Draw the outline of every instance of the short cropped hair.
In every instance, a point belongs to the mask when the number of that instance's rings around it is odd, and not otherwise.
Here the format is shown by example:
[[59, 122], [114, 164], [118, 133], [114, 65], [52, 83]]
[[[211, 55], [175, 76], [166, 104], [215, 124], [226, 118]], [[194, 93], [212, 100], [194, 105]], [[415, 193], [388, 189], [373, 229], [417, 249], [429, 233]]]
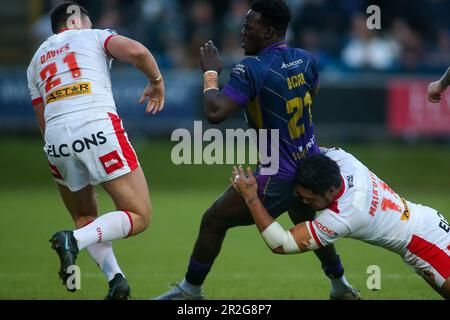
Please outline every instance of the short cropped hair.
[[296, 183], [301, 186], [315, 193], [316, 194], [323, 195], [333, 186], [337, 188], [341, 186], [341, 180], [340, 169], [336, 162], [323, 154], [317, 154], [305, 158], [305, 159], [300, 165], [296, 174]]
[[58, 5], [53, 9], [52, 9], [50, 13], [51, 25], [52, 30], [54, 34], [58, 33], [61, 29], [67, 26], [67, 19], [74, 13], [72, 12], [67, 13], [67, 9], [71, 6], [78, 6], [80, 9], [81, 14], [84, 15], [89, 16], [88, 12], [85, 8], [78, 4], [73, 2], [67, 1]]
[[254, 0], [251, 5], [251, 10], [261, 13], [262, 21], [265, 25], [273, 27], [278, 33], [286, 34], [287, 29], [290, 22], [292, 18], [292, 14], [291, 10], [287, 4], [282, 0]]

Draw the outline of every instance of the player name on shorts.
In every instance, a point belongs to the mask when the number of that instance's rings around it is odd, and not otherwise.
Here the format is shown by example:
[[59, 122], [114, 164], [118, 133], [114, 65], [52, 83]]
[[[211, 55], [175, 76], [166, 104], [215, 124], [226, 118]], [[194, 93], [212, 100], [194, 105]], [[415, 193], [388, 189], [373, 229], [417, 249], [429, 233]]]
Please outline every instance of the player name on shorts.
[[71, 97], [77, 96], [85, 94], [90, 94], [92, 93], [91, 88], [91, 83], [89, 82], [81, 82], [79, 83], [73, 84], [65, 86], [64, 86], [53, 91], [46, 96], [46, 104], [49, 104], [53, 102]]
[[90, 138], [86, 137], [76, 140], [71, 143], [70, 148], [68, 144], [54, 145], [46, 145], [45, 150], [48, 155], [55, 158], [65, 157], [69, 157], [71, 151], [76, 153], [80, 153], [86, 150], [90, 150], [93, 146], [97, 146], [105, 144], [107, 142], [107, 138], [105, 136], [103, 131], [99, 131], [99, 132], [91, 134]]
[[[224, 133], [218, 129], [210, 128], [203, 132], [202, 121], [194, 121], [193, 137], [189, 130], [182, 128], [172, 131], [171, 140], [180, 142], [172, 148], [171, 157], [173, 163], [177, 165], [184, 164], [230, 164], [230, 165], [246, 163], [246, 155], [248, 155], [248, 164], [255, 164], [260, 163], [262, 166], [261, 173], [267, 175], [277, 174], [279, 169], [279, 129], [249, 129], [245, 130], [241, 129], [226, 129], [224, 138]], [[249, 147], [257, 142], [258, 149]], [[246, 141], [250, 141], [247, 149]], [[205, 147], [203, 142], [209, 142]], [[193, 160], [192, 157], [192, 145], [193, 147]]]

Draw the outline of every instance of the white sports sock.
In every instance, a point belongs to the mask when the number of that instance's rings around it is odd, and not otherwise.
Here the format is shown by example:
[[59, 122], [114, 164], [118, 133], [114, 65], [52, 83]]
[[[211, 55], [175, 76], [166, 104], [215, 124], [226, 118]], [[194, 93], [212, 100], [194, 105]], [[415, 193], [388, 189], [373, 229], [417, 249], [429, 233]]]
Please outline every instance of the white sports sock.
[[79, 250], [99, 242], [105, 242], [124, 238], [128, 236], [132, 229], [131, 217], [125, 211], [116, 211], [114, 212], [107, 213], [99, 217], [86, 226], [82, 228], [73, 231], [74, 236], [77, 241], [78, 247]]
[[117, 273], [123, 274], [118, 264], [115, 256], [113, 250], [111, 241], [104, 242], [98, 243], [91, 245], [86, 248], [89, 253], [93, 259], [101, 269], [108, 281], [111, 281]]
[[200, 285], [193, 285], [189, 283], [186, 279], [183, 279], [181, 283], [179, 285], [183, 290], [189, 293], [194, 295], [198, 295], [201, 294], [201, 290], [202, 286]]

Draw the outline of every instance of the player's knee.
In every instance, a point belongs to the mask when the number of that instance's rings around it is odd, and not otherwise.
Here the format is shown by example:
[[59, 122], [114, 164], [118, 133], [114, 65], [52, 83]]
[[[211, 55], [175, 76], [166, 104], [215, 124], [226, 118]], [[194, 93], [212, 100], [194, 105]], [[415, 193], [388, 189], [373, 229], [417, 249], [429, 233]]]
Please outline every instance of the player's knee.
[[211, 207], [207, 209], [202, 218], [201, 225], [200, 227], [201, 231], [212, 232], [223, 232], [227, 230], [228, 228], [226, 221], [221, 217], [220, 212], [215, 202]]
[[150, 225], [152, 213], [152, 209], [151, 205], [147, 205], [140, 211], [139, 215], [141, 220], [141, 224], [144, 230], [146, 230]]

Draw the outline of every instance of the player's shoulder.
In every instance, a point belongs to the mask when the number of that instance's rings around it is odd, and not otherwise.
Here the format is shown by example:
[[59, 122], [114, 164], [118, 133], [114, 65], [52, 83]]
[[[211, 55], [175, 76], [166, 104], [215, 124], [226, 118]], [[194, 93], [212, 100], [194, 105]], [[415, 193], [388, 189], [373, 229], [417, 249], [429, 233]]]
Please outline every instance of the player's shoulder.
[[255, 56], [250, 56], [252, 57], [247, 57], [243, 59], [238, 63], [233, 66], [231, 72], [234, 74], [243, 76], [247, 73], [253, 73], [262, 67], [261, 62], [259, 58]]
[[339, 163], [340, 160], [346, 159], [350, 159], [352, 158], [351, 154], [347, 152], [341, 148], [337, 147], [329, 147], [331, 148], [324, 147], [320, 147], [320, 153], [326, 156]]
[[83, 31], [87, 33], [94, 34], [104, 34], [115, 35], [119, 33], [113, 29], [85, 29], [81, 31]]
[[80, 30], [76, 30], [76, 35], [82, 38], [89, 39], [101, 40], [113, 35], [117, 35], [118, 34], [115, 30], [111, 29], [82, 29]]
[[312, 63], [315, 65], [317, 65], [317, 61], [313, 54], [305, 49], [301, 48], [290, 48], [291, 50], [292, 55], [298, 59], [302, 59], [306, 62], [304, 63]]
[[292, 55], [296, 57], [302, 58], [306, 60], [308, 59], [312, 59], [315, 60], [313, 54], [307, 50], [303, 48], [297, 47], [289, 47], [289, 49], [288, 49], [291, 54]]
[[263, 62], [263, 60], [258, 56], [248, 56], [250, 57], [246, 57], [239, 62], [236, 66], [240, 65], [248, 68], [252, 68], [260, 66]]
[[87, 29], [85, 30], [89, 30], [96, 33], [103, 33], [112, 35], [116, 35], [119, 33], [116, 30], [112, 29]]

